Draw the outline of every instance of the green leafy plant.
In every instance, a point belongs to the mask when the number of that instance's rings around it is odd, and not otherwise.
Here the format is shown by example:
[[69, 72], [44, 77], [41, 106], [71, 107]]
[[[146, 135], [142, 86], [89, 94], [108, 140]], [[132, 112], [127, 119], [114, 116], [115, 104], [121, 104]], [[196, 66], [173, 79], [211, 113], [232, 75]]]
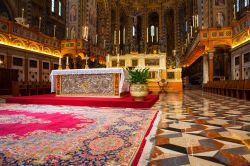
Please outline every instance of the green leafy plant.
[[128, 71], [128, 77], [127, 79], [130, 84], [143, 84], [147, 83], [147, 79], [149, 79], [149, 68], [139, 69], [134, 69], [129, 68], [125, 69]]

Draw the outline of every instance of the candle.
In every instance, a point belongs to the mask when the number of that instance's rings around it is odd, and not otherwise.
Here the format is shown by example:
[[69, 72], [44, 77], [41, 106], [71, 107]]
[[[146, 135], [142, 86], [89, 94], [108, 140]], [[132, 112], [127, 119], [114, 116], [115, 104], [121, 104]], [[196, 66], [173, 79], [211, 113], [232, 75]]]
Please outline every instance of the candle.
[[147, 40], [147, 44], [148, 42], [148, 26], [147, 29], [147, 39], [146, 37]]
[[190, 39], [190, 37], [189, 32], [188, 34], [188, 43]]
[[69, 63], [69, 57], [67, 57], [66, 60], [66, 65], [70, 64]]
[[193, 28], [194, 27], [190, 26], [191, 35], [191, 39], [193, 36]]
[[116, 31], [114, 31], [114, 45], [116, 45]]
[[69, 28], [67, 26], [66, 31], [66, 36], [68, 39], [69, 35]]
[[54, 36], [55, 38], [56, 29], [56, 25], [54, 25]]
[[199, 15], [197, 13], [197, 27], [199, 27]]
[[22, 8], [22, 20], [24, 17], [24, 8]]
[[59, 65], [61, 65], [61, 58], [59, 58]]
[[156, 27], [156, 42], [158, 42], [158, 27]]
[[108, 53], [107, 58], [107, 63], [109, 63], [110, 59], [110, 55]]
[[236, 19], [236, 7], [234, 3], [233, 8], [233, 18]]
[[123, 33], [123, 44], [125, 44], [125, 28], [124, 26]]
[[186, 26], [185, 29], [187, 33], [188, 30], [188, 21], [186, 21]]
[[153, 44], [153, 36], [151, 36], [152, 42]]
[[88, 32], [88, 26], [86, 26], [86, 39], [88, 42], [88, 34], [89, 30]]
[[192, 17], [193, 19], [193, 27], [195, 23], [194, 19], [195, 20], [194, 14]]
[[106, 40], [104, 40], [104, 48], [106, 48]]
[[98, 41], [98, 35], [96, 33], [96, 45]]
[[176, 54], [176, 50], [172, 50], [173, 55], [175, 58]]
[[39, 17], [39, 32], [41, 28], [41, 19], [43, 18]]
[[119, 62], [119, 52], [117, 55], [117, 62]]
[[119, 34], [118, 38], [119, 46], [120, 44], [120, 31], [119, 29], [119, 33], [118, 36]]

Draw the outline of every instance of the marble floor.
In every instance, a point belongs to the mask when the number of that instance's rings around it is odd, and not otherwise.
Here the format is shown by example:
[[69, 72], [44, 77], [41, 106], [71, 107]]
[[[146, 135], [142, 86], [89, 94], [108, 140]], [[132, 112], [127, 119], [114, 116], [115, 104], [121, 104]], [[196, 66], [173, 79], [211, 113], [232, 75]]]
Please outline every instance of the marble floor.
[[[250, 101], [239, 100], [237, 99], [203, 92], [199, 90], [188, 90], [183, 93], [162, 93], [159, 100], [152, 109], [157, 109], [161, 111], [161, 118], [156, 135], [151, 138], [151, 140], [154, 144], [151, 153], [151, 158], [148, 165], [155, 166], [175, 166], [184, 165], [201, 166], [232, 165], [239, 166], [250, 165]], [[5, 101], [6, 96], [0, 96], [0, 103]]]
[[197, 90], [184, 91], [184, 94], [173, 93], [161, 94], [159, 102], [153, 107], [158, 108], [162, 111], [161, 120], [160, 120], [157, 133], [154, 139], [155, 140], [155, 144], [152, 150], [150, 165], [155, 166], [200, 165], [212, 166], [221, 165], [238, 165], [236, 166], [250, 165], [250, 102], [233, 98], [207, 93]]

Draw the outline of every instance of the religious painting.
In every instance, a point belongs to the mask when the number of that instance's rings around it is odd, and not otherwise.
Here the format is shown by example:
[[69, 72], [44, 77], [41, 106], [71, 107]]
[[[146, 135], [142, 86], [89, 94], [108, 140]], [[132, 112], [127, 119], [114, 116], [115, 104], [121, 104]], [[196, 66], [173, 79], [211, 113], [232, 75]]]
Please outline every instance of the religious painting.
[[225, 5], [225, 0], [215, 0], [215, 6], [221, 6]]
[[70, 22], [75, 22], [76, 20], [76, 13], [77, 15], [76, 5], [72, 5], [70, 9]]

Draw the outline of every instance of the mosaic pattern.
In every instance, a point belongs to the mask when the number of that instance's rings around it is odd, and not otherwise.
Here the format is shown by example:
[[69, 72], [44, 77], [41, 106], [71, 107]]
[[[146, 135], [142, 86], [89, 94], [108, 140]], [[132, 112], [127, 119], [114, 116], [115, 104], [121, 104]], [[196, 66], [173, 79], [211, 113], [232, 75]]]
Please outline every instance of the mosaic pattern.
[[123, 166], [132, 164], [137, 152], [140, 151], [142, 141], [144, 140], [146, 133], [150, 126], [157, 112], [152, 110], [126, 109], [95, 108], [83, 107], [36, 105], [25, 105], [0, 103], [0, 165], [119, 165]]
[[176, 94], [170, 93], [160, 95], [160, 101], [154, 106], [162, 110], [162, 114], [157, 133], [154, 139], [155, 141], [155, 145], [152, 150], [150, 165], [155, 166], [163, 166], [168, 165], [172, 166], [183, 165], [204, 165], [208, 166], [227, 165], [235, 165], [239, 166], [250, 165], [250, 102], [213, 94], [205, 93], [201, 91], [184, 91], [184, 94]]
[[107, 74], [91, 75], [86, 75], [82, 74], [84, 75], [62, 75], [61, 77], [62, 83], [61, 81], [62, 86], [61, 91], [61, 95], [69, 94], [76, 95], [85, 95], [90, 96], [88, 95], [99, 96], [110, 96], [114, 95], [113, 75], [114, 74]]

